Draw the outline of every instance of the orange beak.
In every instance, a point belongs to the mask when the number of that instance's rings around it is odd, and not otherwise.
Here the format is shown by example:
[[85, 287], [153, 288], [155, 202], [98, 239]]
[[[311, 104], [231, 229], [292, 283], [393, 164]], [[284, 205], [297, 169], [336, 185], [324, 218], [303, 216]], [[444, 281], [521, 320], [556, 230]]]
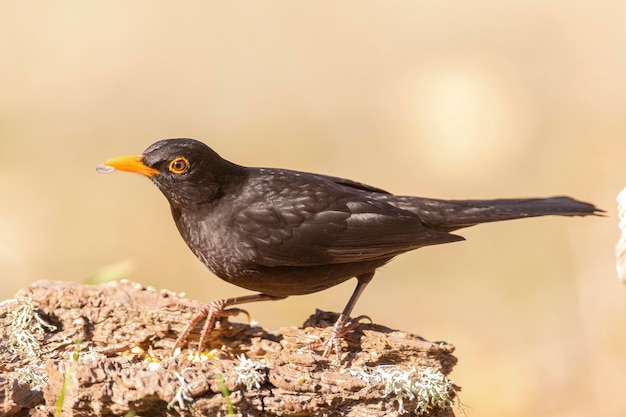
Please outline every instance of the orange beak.
[[[102, 164], [106, 167], [110, 167], [117, 170], [141, 174], [150, 177], [159, 173], [159, 171], [144, 164], [141, 159], [141, 155], [127, 155], [115, 157], [107, 160]], [[106, 172], [104, 169], [102, 172]]]

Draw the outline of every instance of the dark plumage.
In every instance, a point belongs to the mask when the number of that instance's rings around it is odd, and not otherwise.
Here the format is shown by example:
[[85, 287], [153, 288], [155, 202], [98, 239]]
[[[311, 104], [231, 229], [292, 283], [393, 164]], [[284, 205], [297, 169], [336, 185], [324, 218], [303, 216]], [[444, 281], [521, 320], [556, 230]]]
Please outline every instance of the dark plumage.
[[142, 155], [114, 158], [105, 162], [108, 166], [149, 176], [169, 201], [173, 217], [184, 240], [197, 257], [215, 274], [226, 281], [262, 294], [212, 302], [183, 333], [176, 344], [182, 343], [193, 326], [206, 317], [205, 336], [224, 307], [251, 301], [276, 299], [323, 290], [353, 277], [358, 278], [358, 287], [335, 326], [327, 344], [326, 355], [333, 347], [339, 353], [339, 340], [345, 332], [348, 317], [358, 297], [372, 277], [375, 270], [399, 254], [425, 246], [460, 241], [464, 238], [449, 232], [480, 223], [546, 215], [583, 216], [601, 213], [595, 206], [566, 197], [526, 199], [472, 200], [440, 200], [406, 196], [396, 196], [378, 188], [341, 178], [281, 169], [244, 167], [225, 160], [203, 143], [190, 139], [170, 139], [157, 142], [146, 149]]

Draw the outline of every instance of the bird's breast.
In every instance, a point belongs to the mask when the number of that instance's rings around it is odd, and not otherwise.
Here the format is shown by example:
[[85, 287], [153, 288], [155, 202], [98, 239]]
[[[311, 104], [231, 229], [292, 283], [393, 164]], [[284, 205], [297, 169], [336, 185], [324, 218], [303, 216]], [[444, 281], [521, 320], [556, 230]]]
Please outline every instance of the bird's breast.
[[178, 229], [186, 244], [199, 260], [205, 264], [209, 270], [219, 277], [227, 280], [231, 277], [240, 275], [242, 270], [246, 269], [250, 261], [254, 257], [253, 248], [247, 243], [245, 238], [237, 230], [230, 226], [232, 214], [228, 213], [213, 212], [204, 214], [183, 212], [176, 222]]

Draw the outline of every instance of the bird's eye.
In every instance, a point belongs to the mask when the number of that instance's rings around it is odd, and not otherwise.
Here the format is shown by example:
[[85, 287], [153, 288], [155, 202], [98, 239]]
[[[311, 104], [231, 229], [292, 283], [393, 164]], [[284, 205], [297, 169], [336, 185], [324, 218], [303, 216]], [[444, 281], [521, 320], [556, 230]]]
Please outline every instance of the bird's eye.
[[187, 159], [183, 157], [177, 157], [170, 162], [169, 167], [169, 171], [175, 174], [182, 174], [187, 171], [189, 167], [189, 163]]

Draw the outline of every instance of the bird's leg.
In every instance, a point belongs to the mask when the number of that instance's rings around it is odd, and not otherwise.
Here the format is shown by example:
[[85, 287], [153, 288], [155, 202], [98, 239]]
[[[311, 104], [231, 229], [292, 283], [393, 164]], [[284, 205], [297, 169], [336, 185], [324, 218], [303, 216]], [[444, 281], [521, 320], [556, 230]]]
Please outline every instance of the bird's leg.
[[173, 353], [178, 347], [182, 346], [193, 329], [203, 320], [206, 320], [201, 331], [198, 346], [198, 352], [201, 350], [207, 336], [214, 327], [217, 318], [233, 316], [244, 312], [249, 316], [246, 311], [238, 308], [225, 309], [229, 306], [259, 301], [279, 300], [286, 297], [278, 297], [260, 293], [251, 295], [211, 301], [205, 306], [200, 309], [198, 313], [193, 319], [185, 328], [178, 337], [172, 349]]
[[368, 316], [360, 316], [353, 321], [349, 321], [350, 315], [357, 301], [369, 282], [370, 282], [374, 274], [374, 271], [361, 275], [357, 277], [358, 283], [347, 304], [335, 323], [325, 344], [326, 347], [323, 356], [327, 358], [334, 349], [337, 360], [340, 360], [341, 352], [341, 342], [343, 337], [357, 325], [360, 319], [367, 317]]

